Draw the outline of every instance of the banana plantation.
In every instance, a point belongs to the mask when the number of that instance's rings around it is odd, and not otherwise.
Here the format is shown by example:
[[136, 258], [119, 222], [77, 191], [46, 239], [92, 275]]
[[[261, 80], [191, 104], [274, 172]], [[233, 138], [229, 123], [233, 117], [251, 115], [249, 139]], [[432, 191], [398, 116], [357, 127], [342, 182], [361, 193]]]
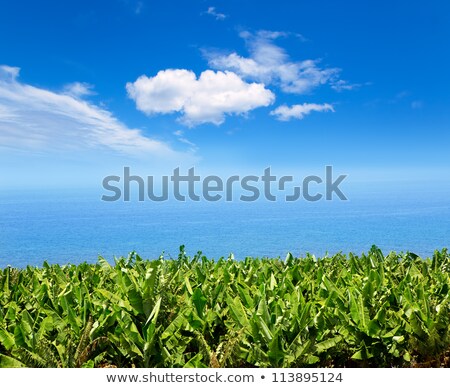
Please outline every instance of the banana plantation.
[[112, 265], [101, 256], [96, 264], [50, 265], [45, 262], [41, 267], [5, 268], [0, 271], [0, 367], [9, 367], [313, 367], [435, 367], [450, 366], [450, 255], [446, 250], [436, 251], [431, 258], [423, 259], [411, 253], [385, 255], [376, 247], [361, 256], [340, 254], [322, 258], [311, 256], [296, 258], [289, 254], [285, 259], [249, 258], [239, 261], [232, 258], [209, 259], [199, 253], [189, 258], [181, 246], [179, 257], [172, 259], [145, 260], [134, 253], [125, 258], [117, 258]]

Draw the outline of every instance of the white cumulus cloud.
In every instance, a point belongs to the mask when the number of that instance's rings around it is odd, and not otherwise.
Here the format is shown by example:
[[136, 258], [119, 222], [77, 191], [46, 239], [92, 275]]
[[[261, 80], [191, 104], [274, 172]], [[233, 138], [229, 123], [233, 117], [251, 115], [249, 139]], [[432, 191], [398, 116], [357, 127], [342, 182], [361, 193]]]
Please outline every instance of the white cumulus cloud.
[[226, 115], [235, 115], [244, 114], [256, 108], [271, 105], [275, 99], [274, 94], [261, 83], [248, 83], [244, 81], [235, 73], [228, 71], [218, 71], [206, 70], [197, 77], [193, 71], [182, 69], [169, 69], [159, 71], [154, 77], [141, 76], [135, 81], [126, 85], [129, 97], [135, 101], [137, 109], [149, 115], [175, 113], [181, 113], [180, 121], [187, 126], [193, 126], [205, 123], [222, 124], [225, 120]]
[[330, 104], [323, 104], [307, 103], [302, 104], [298, 104], [290, 106], [282, 105], [273, 110], [270, 114], [276, 116], [277, 119], [281, 121], [288, 121], [292, 119], [303, 119], [304, 117], [312, 112], [328, 112], [326, 111], [334, 112], [334, 107]]
[[60, 93], [40, 88], [18, 81], [19, 67], [0, 66], [0, 146], [15, 149], [60, 150], [110, 149], [124, 154], [174, 157], [179, 154], [165, 143], [147, 137], [138, 129], [130, 129], [110, 112], [82, 99], [83, 96], [90, 93], [90, 89], [87, 84], [74, 83]]

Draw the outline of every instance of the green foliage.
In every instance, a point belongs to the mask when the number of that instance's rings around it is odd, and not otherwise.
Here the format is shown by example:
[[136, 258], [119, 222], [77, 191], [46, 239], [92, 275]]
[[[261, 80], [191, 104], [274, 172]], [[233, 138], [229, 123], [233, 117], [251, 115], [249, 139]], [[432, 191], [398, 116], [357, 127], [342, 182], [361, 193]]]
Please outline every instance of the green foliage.
[[304, 258], [294, 258], [290, 253], [285, 260], [249, 258], [239, 261], [229, 259], [210, 260], [199, 253], [192, 258], [188, 257], [181, 246], [178, 259], [146, 261], [133, 252], [126, 258], [117, 258], [112, 266], [100, 256], [98, 263], [60, 266], [44, 263], [41, 268], [28, 267], [24, 269], [6, 268], [0, 272], [0, 367], [99, 367], [107, 365], [122, 367], [239, 367], [378, 366], [407, 366], [439, 360], [450, 347], [450, 256], [446, 250], [436, 252], [432, 258], [424, 260], [411, 253], [383, 255], [375, 246], [362, 257], [339, 255], [317, 259], [309, 255]]

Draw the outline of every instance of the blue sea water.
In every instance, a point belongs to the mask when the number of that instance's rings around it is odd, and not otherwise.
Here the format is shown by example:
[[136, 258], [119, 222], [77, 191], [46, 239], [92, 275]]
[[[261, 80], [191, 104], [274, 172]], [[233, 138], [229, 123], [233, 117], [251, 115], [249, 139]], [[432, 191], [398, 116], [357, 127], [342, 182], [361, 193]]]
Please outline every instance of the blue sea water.
[[391, 190], [371, 189], [364, 187], [348, 193], [349, 201], [321, 201], [313, 203], [302, 200], [292, 203], [260, 201], [254, 203], [232, 202], [185, 202], [102, 202], [100, 193], [88, 191], [0, 191], [0, 268], [9, 265], [23, 267], [27, 265], [39, 266], [46, 260], [51, 263], [77, 263], [82, 261], [95, 262], [99, 254], [111, 261], [116, 256], [126, 255], [135, 250], [144, 258], [156, 258], [164, 252], [165, 257], [176, 257], [181, 244], [185, 244], [188, 254], [193, 255], [199, 250], [209, 257], [218, 258], [233, 253], [237, 259], [252, 256], [284, 257], [289, 251], [296, 255], [304, 255], [307, 251], [317, 256], [339, 252], [361, 254], [375, 244], [386, 253], [390, 251], [411, 251], [423, 257], [431, 256], [434, 250], [450, 246], [450, 190], [434, 190], [407, 188]]

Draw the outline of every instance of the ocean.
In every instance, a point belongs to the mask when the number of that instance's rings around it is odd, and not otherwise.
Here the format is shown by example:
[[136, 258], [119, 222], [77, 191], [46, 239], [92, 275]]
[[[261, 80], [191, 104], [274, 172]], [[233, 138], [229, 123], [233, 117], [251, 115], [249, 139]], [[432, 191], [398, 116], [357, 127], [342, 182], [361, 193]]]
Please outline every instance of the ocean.
[[410, 251], [427, 258], [436, 250], [450, 246], [450, 191], [446, 189], [427, 191], [427, 187], [394, 189], [384, 185], [384, 189], [362, 186], [348, 193], [348, 201], [328, 201], [308, 202], [260, 201], [251, 203], [237, 202], [136, 202], [102, 202], [100, 193], [87, 190], [0, 191], [0, 268], [9, 265], [18, 267], [39, 266], [44, 262], [64, 264], [68, 263], [95, 262], [100, 254], [112, 263], [114, 258], [135, 251], [143, 258], [154, 259], [163, 254], [165, 258], [176, 257], [182, 244], [190, 256], [201, 250], [209, 258], [226, 257], [232, 253], [237, 260], [247, 257], [285, 257], [288, 252], [300, 256], [310, 253], [318, 256], [340, 252], [360, 254], [375, 244], [386, 253], [390, 251]]

